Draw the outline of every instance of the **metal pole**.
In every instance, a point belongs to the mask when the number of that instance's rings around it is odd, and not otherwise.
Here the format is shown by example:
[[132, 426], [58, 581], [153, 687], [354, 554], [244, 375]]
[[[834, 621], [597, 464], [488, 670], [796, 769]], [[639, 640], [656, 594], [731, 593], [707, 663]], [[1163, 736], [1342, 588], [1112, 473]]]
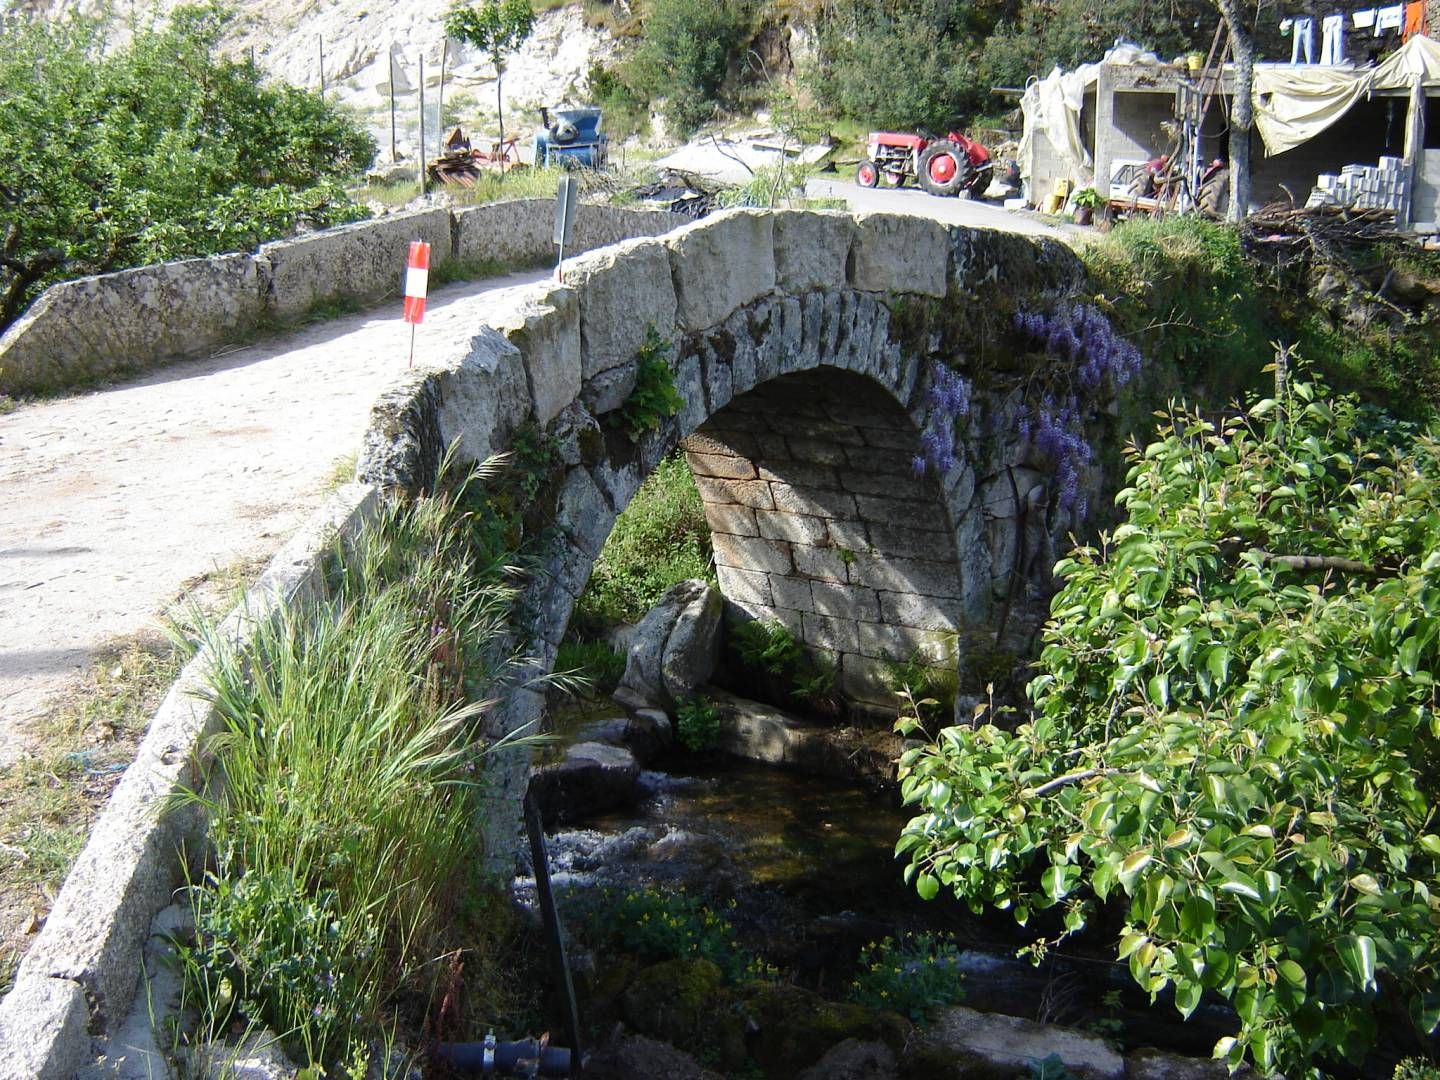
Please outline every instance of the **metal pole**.
[[425, 103], [424, 84], [425, 79], [423, 53], [419, 60], [419, 119], [420, 125], [418, 146], [419, 174], [421, 193], [425, 194], [428, 190], [426, 167]]
[[391, 133], [392, 164], [398, 161], [398, 157], [396, 141], [396, 102], [395, 79], [395, 64], [392, 44], [389, 56], [389, 70], [390, 76], [389, 83], [390, 105]]
[[573, 1063], [584, 1060], [577, 1006], [573, 982], [566, 958], [564, 938], [552, 889], [540, 812], [535, 800], [528, 792], [523, 803], [524, 815], [534, 867], [538, 900], [544, 922], [548, 951], [562, 990]]
[[449, 45], [449, 39], [446, 35], [442, 40], [442, 51], [437, 109], [437, 156], [443, 156], [445, 151], [444, 140], [445, 136], [443, 111], [444, 93]]
[[320, 91], [322, 98], [326, 91], [324, 64], [324, 58], [323, 35], [317, 35], [319, 44], [319, 65]]

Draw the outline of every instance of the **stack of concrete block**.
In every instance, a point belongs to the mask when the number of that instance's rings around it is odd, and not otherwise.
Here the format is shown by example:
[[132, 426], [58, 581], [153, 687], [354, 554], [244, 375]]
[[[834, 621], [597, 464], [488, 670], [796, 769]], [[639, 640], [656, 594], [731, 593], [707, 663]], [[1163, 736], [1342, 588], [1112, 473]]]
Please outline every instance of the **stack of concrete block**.
[[1354, 164], [1342, 167], [1340, 175], [1321, 173], [1307, 203], [1307, 207], [1330, 205], [1343, 206], [1358, 209], [1386, 209], [1399, 213], [1407, 195], [1407, 179], [1402, 160], [1395, 157], [1382, 156], [1376, 166]]

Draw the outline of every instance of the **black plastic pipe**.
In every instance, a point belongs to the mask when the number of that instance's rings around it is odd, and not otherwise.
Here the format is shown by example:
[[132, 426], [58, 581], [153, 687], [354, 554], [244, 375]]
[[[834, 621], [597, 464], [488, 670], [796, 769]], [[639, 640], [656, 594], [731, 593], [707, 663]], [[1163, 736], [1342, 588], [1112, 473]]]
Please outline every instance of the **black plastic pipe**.
[[[493, 1059], [489, 1064], [489, 1073], [513, 1076], [520, 1060], [538, 1060], [538, 1073], [530, 1074], [551, 1077], [565, 1077], [571, 1074], [571, 1052], [569, 1048], [546, 1045], [543, 1049], [538, 1039], [531, 1039], [509, 1042], [497, 1042], [493, 1044]], [[484, 1042], [440, 1043], [435, 1046], [435, 1056], [463, 1070], [485, 1073], [487, 1069], [485, 1041]]]

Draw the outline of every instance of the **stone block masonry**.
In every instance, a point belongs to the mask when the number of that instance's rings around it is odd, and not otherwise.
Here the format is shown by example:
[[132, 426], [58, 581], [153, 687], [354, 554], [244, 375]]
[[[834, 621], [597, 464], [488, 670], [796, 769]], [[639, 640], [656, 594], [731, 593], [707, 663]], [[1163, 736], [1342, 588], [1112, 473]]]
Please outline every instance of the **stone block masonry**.
[[779, 379], [754, 389], [718, 411], [682, 444], [701, 492], [713, 537], [717, 567], [733, 616], [779, 619], [806, 645], [838, 659], [844, 693], [854, 700], [886, 708], [895, 702], [885, 680], [887, 662], [906, 661], [929, 640], [941, 650], [947, 633], [959, 626], [961, 588], [952, 527], [936, 481], [914, 476], [910, 455], [892, 448], [896, 431], [906, 433], [912, 447], [919, 441], [912, 420], [894, 399], [872, 381], [850, 373], [812, 371]]

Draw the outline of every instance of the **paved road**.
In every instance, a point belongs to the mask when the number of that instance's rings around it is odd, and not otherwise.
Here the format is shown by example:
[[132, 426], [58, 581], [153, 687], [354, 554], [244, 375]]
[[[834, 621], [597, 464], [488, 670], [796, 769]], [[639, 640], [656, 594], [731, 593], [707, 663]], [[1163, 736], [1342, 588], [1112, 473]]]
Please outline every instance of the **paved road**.
[[917, 188], [863, 188], [851, 181], [812, 180], [806, 184], [806, 195], [813, 198], [824, 197], [844, 199], [853, 211], [888, 211], [929, 217], [945, 223], [1002, 230], [1033, 236], [1067, 240], [1080, 230], [1064, 226], [1053, 226], [1027, 213], [1009, 211], [994, 203], [966, 199], [934, 197]]
[[[409, 335], [396, 303], [202, 360], [177, 364], [132, 382], [80, 396], [30, 404], [0, 419], [0, 708], [0, 765], [13, 759], [28, 745], [23, 726], [73, 686], [105, 643], [146, 630], [188, 584], [238, 561], [266, 560], [323, 500], [339, 459], [357, 452], [373, 398], [406, 363]], [[417, 355], [437, 359], [466, 348], [473, 330], [535, 290], [545, 274], [535, 273], [436, 289], [419, 332]]]

